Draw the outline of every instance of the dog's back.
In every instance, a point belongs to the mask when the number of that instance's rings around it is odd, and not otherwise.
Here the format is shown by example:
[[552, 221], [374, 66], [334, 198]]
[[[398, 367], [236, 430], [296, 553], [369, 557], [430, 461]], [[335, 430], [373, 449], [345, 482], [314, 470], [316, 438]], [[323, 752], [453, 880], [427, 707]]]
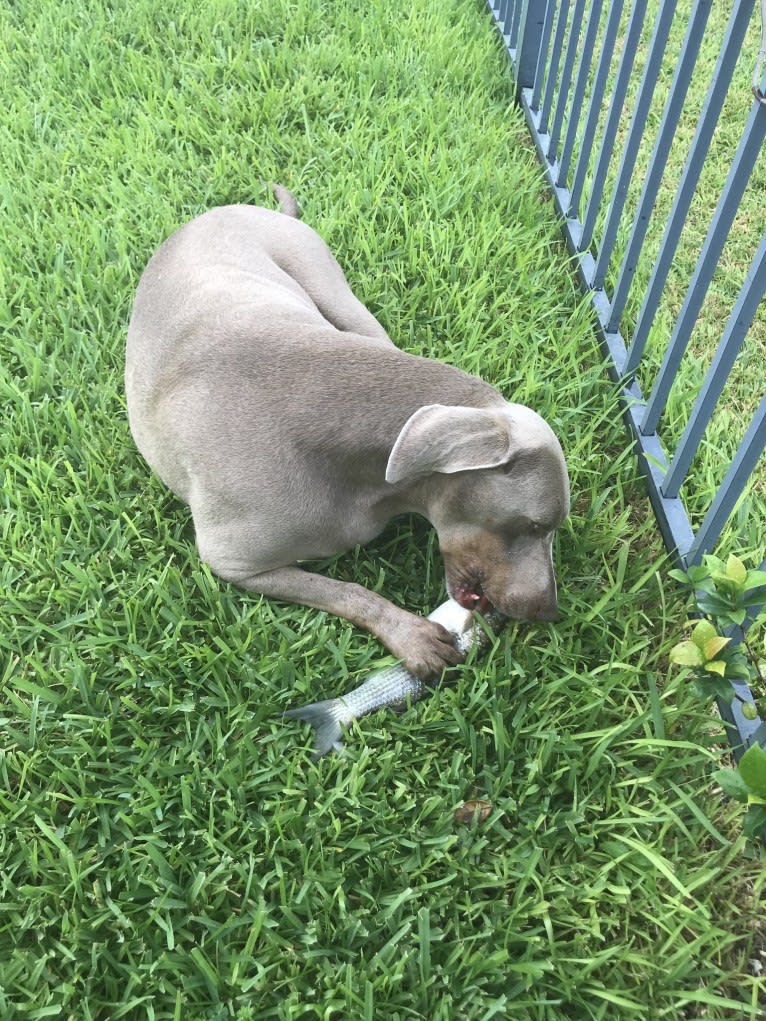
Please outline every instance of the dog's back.
[[[275, 376], [283, 347], [294, 340], [311, 345], [312, 335], [327, 341], [342, 340], [344, 331], [352, 330], [355, 340], [394, 348], [383, 329], [352, 293], [341, 270], [326, 245], [312, 229], [290, 215], [254, 206], [233, 205], [210, 210], [180, 228], [164, 242], [149, 262], [139, 283], [127, 335], [125, 385], [130, 427], [140, 451], [165, 482], [183, 499], [190, 499], [183, 466], [185, 441], [174, 434], [186, 426], [183, 405], [196, 392], [196, 405], [210, 403], [204, 392], [217, 391], [213, 398], [223, 406], [229, 388], [238, 389], [243, 377]], [[293, 387], [301, 382], [299, 365], [287, 371], [294, 374]]]

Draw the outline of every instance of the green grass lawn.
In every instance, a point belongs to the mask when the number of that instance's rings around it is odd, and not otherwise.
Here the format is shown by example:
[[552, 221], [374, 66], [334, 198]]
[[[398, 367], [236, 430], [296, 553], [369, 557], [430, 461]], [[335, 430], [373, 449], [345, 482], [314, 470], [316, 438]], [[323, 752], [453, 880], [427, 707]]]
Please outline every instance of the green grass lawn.
[[[717, 724], [665, 661], [684, 619], [678, 593], [666, 583], [661, 547], [599, 360], [585, 301], [580, 298], [490, 20], [473, 0], [192, 2], [17, 0], [0, 18], [0, 66], [6, 90], [0, 132], [2, 329], [0, 739], [0, 1018], [16, 1019], [424, 1019], [747, 1019], [766, 1016], [763, 986], [751, 967], [764, 948], [762, 858], [739, 837], [741, 813], [712, 790], [709, 773], [727, 753]], [[402, 713], [368, 717], [349, 736], [346, 755], [311, 764], [307, 729], [280, 717], [286, 707], [347, 690], [381, 659], [375, 640], [331, 616], [257, 599], [215, 579], [197, 560], [188, 512], [149, 474], [128, 433], [121, 379], [125, 331], [135, 284], [150, 253], [177, 224], [217, 203], [264, 200], [262, 177], [293, 187], [310, 222], [334, 248], [356, 291], [401, 346], [472, 370], [550, 419], [571, 463], [574, 509], [557, 542], [562, 617], [556, 625], [512, 625], [461, 671], [457, 685]], [[443, 576], [433, 537], [423, 521], [402, 520], [372, 545], [324, 566], [423, 612], [443, 599]], [[486, 821], [466, 826], [454, 811], [472, 797], [493, 805]]]

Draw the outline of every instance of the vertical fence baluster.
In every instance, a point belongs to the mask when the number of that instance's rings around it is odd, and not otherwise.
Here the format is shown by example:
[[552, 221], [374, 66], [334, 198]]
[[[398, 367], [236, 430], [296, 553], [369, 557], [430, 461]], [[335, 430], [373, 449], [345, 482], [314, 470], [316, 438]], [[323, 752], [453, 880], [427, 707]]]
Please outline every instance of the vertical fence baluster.
[[735, 7], [729, 21], [723, 43], [708, 90], [700, 117], [668, 219], [657, 258], [629, 346], [624, 371], [626, 375], [634, 373], [642, 358], [655, 312], [658, 306], [688, 212], [704, 163], [752, 14], [754, 0], [742, 0]]
[[689, 563], [699, 562], [704, 554], [713, 547], [730, 515], [761, 455], [766, 447], [766, 395], [764, 395], [723, 481], [717, 491], [706, 516], [697, 533], [687, 558]]
[[547, 154], [548, 161], [552, 163], [556, 161], [559, 140], [565, 114], [574, 65], [579, 44], [579, 38], [586, 0], [575, 0], [568, 44], [566, 50], [559, 89], [559, 95], [550, 135], [550, 142]]
[[670, 88], [655, 146], [653, 150], [629, 241], [613, 293], [611, 315], [606, 329], [611, 332], [617, 332], [636, 269], [667, 161], [691, 80], [713, 0], [698, 0], [689, 24]]
[[565, 187], [579, 123], [579, 117], [585, 94], [592, 56], [598, 30], [603, 0], [591, 0], [591, 4], [586, 27], [569, 115], [568, 125], [563, 147], [559, 160], [559, 172], [556, 184]]
[[660, 8], [635, 106], [616, 181], [596, 261], [592, 286], [597, 289], [602, 289], [616, 238], [622, 213], [648, 114], [675, 10], [675, 3], [663, 3]]
[[553, 99], [555, 93], [564, 38], [569, 12], [569, 0], [562, 0], [558, 5], [558, 17], [548, 69], [548, 76], [544, 98], [540, 115], [540, 134], [547, 134]]
[[[712, 220], [680, 312], [677, 319], [641, 425], [643, 434], [655, 432], [660, 418], [666, 406], [671, 388], [729, 232], [766, 134], [766, 105], [755, 100]], [[766, 86], [766, 78], [761, 87]]]
[[635, 0], [628, 26], [600, 146], [594, 169], [594, 176], [584, 218], [579, 248], [584, 251], [590, 247], [601, 202], [609, 164], [612, 154], [621, 114], [635, 59], [646, 10], [646, 0]]
[[512, 8], [510, 23], [510, 45], [512, 49], [516, 49], [518, 44], [518, 33], [524, 0], [511, 0]]
[[677, 496], [706, 427], [710, 419], [766, 289], [766, 235], [764, 235], [725, 328], [717, 351], [697, 398], [683, 435], [678, 445], [662, 488], [664, 494], [672, 497]]
[[545, 16], [542, 32], [534, 85], [531, 102], [531, 108], [537, 112], [539, 108], [545, 74], [545, 69], [553, 24], [554, 13], [556, 5], [555, 0], [549, 0], [546, 5]]
[[538, 65], [546, 13], [547, 0], [527, 0], [519, 30], [518, 55], [516, 71], [516, 79], [519, 86], [526, 88], [533, 86]]
[[622, 13], [624, 6], [624, 0], [612, 0], [609, 12], [597, 70], [589, 102], [589, 106], [571, 192], [570, 215], [577, 217], [580, 202], [595, 138], [601, 105], [606, 88], [610, 66]]
[[497, 20], [498, 26], [505, 41], [509, 43], [510, 37], [509, 9], [510, 10], [514, 0], [490, 0], [491, 9]]
[[488, 7], [494, 18], [502, 40], [505, 42], [506, 30], [505, 26], [506, 10], [509, 0], [487, 0]]

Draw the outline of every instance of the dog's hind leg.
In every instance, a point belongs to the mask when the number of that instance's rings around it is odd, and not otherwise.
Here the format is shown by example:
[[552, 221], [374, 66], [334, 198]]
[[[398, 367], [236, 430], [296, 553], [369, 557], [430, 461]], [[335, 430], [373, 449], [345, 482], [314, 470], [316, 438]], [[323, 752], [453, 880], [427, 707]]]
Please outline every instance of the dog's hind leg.
[[268, 250], [275, 263], [293, 279], [307, 294], [323, 317], [338, 330], [393, 344], [385, 330], [373, 315], [353, 293], [340, 266], [329, 248], [317, 233], [306, 224], [296, 221], [281, 221], [279, 234], [269, 239]]

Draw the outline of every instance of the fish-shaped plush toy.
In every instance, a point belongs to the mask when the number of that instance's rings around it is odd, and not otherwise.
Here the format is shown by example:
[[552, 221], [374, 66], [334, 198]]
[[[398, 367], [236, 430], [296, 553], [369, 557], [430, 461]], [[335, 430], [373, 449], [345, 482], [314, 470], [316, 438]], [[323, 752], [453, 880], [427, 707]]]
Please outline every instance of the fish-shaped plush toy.
[[[383, 707], [401, 707], [424, 697], [434, 685], [420, 680], [398, 663], [373, 673], [359, 686], [343, 696], [310, 704], [286, 711], [284, 715], [310, 723], [315, 732], [315, 752], [313, 758], [318, 759], [331, 750], [339, 751], [342, 747], [342, 728], [364, 715]], [[486, 631], [472, 611], [465, 608], [451, 598], [431, 612], [428, 619], [438, 622], [455, 636], [455, 646], [465, 654], [473, 646], [480, 645], [486, 637]], [[493, 629], [505, 619], [491, 608], [484, 616], [484, 620]]]

